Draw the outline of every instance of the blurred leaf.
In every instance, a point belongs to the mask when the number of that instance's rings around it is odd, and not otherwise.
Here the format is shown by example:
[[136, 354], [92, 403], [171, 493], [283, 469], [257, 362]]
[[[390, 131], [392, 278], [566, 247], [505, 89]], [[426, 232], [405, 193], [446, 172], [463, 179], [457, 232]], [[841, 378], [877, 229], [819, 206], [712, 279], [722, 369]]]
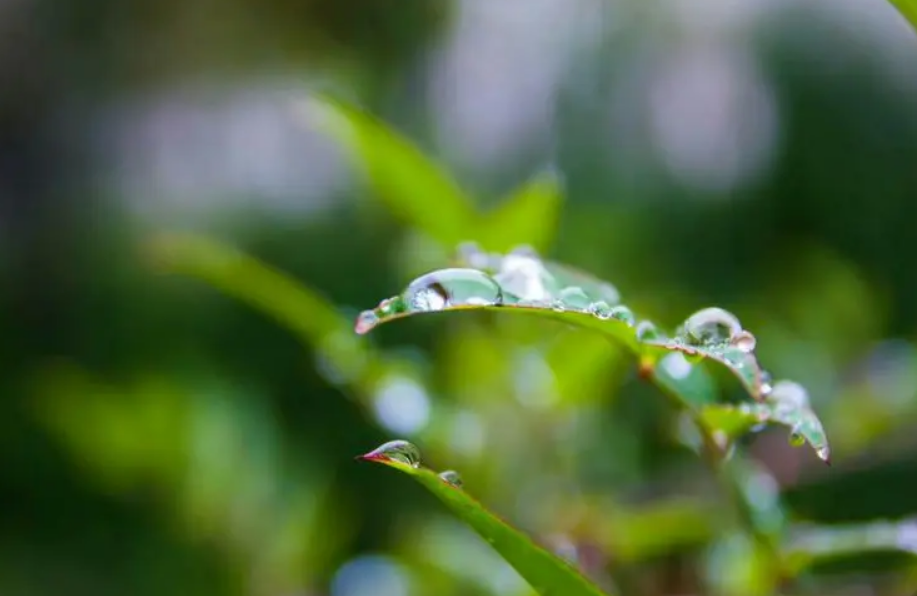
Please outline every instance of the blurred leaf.
[[755, 337], [742, 328], [734, 315], [717, 308], [703, 309], [688, 317], [682, 327], [669, 337], [647, 321], [637, 321], [631, 310], [619, 302], [618, 292], [612, 285], [565, 266], [544, 262], [529, 248], [515, 250], [504, 256], [484, 252], [467, 243], [461, 246], [462, 260], [474, 268], [454, 268], [434, 271], [413, 280], [401, 294], [381, 301], [376, 308], [362, 312], [355, 325], [358, 333], [366, 333], [380, 324], [415, 314], [460, 310], [487, 310], [535, 315], [598, 331], [625, 347], [639, 360], [641, 375], [654, 381], [683, 408], [693, 412], [713, 400], [710, 384], [692, 373], [696, 361], [709, 360], [726, 367], [740, 382], [755, 402], [769, 407], [769, 419], [788, 425], [811, 444], [821, 459], [828, 460], [830, 452], [821, 424], [808, 407], [808, 398], [803, 389], [794, 383], [782, 382], [777, 385], [786, 390], [774, 397], [769, 374], [761, 368], [754, 353]]
[[330, 366], [341, 379], [364, 389], [368, 388], [372, 376], [378, 373], [378, 359], [365, 344], [353, 336], [350, 323], [326, 299], [302, 284], [229, 246], [195, 235], [174, 233], [158, 235], [149, 245], [151, 256], [156, 265], [167, 271], [196, 277], [271, 316], [285, 327], [298, 334], [305, 344], [314, 347], [326, 364]]
[[404, 137], [367, 113], [330, 99], [312, 98], [303, 109], [309, 123], [327, 133], [346, 148], [357, 163], [364, 167], [376, 194], [390, 209], [407, 223], [418, 228], [444, 245], [450, 247], [468, 238], [476, 222], [476, 215], [472, 204], [451, 177]]
[[798, 526], [794, 528], [783, 550], [785, 572], [795, 576], [806, 568], [818, 562], [872, 552], [894, 552], [905, 553], [917, 557], [917, 520], [911, 519], [894, 522], [878, 522], [855, 525], [820, 526]]
[[466, 493], [456, 481], [454, 476], [440, 475], [420, 465], [419, 453], [414, 446], [403, 441], [393, 441], [361, 456], [363, 460], [387, 465], [411, 476], [447, 505], [452, 512], [473, 529], [495, 549], [539, 594], [563, 596], [600, 596], [604, 594], [566, 561], [532, 542], [528, 537], [505, 523]]
[[506, 251], [517, 245], [526, 244], [541, 250], [548, 248], [556, 231], [562, 197], [561, 183], [556, 172], [549, 171], [536, 176], [516, 190], [496, 208], [480, 217], [480, 222], [472, 237], [487, 249], [497, 251]]
[[795, 444], [805, 441], [809, 443], [823, 460], [829, 461], [829, 449], [827, 439], [821, 423], [810, 407], [808, 397], [804, 388], [791, 381], [780, 381], [775, 383], [771, 391], [763, 402], [743, 403], [736, 405], [719, 404], [705, 406], [700, 413], [700, 419], [710, 431], [723, 433], [731, 439], [741, 435], [758, 426], [769, 423], [775, 423], [791, 428], [790, 440]]

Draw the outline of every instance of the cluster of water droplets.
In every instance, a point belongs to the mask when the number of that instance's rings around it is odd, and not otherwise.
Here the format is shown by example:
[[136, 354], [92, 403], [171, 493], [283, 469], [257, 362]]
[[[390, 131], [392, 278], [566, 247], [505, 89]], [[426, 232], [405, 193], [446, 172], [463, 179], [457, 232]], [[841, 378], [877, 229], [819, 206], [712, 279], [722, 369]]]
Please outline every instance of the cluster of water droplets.
[[[394, 440], [385, 443], [359, 458], [370, 461], [377, 460], [388, 460], [398, 462], [409, 466], [415, 469], [419, 469], [421, 465], [421, 455], [419, 449], [411, 442], [404, 440]], [[453, 470], [446, 470], [438, 474], [439, 479], [453, 487], [460, 489], [463, 485], [463, 481], [459, 473]]]

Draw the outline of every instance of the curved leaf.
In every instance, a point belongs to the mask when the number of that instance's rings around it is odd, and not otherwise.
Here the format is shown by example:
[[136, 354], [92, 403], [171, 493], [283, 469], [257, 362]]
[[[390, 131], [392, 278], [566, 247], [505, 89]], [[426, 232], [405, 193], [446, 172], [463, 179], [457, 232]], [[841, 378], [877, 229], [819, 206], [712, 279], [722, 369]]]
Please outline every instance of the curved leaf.
[[890, 0], [891, 4], [897, 8], [900, 13], [909, 23], [914, 30], [917, 31], [917, 0]]
[[555, 171], [546, 171], [528, 181], [515, 190], [495, 208], [481, 216], [479, 225], [474, 230], [475, 236], [480, 244], [492, 250], [508, 250], [521, 243], [526, 243], [540, 249], [547, 248], [554, 236], [562, 200], [562, 189], [561, 180]]
[[440, 499], [453, 513], [482, 537], [542, 596], [603, 596], [603, 592], [588, 580], [568, 562], [531, 541], [526, 535], [510, 526], [492, 513], [460, 487], [457, 475], [453, 472], [437, 473], [420, 465], [419, 454], [412, 445], [403, 441], [392, 441], [358, 458], [363, 460], [383, 464], [409, 475]]
[[[755, 355], [755, 337], [743, 328], [734, 315], [718, 308], [707, 308], [692, 314], [674, 334], [665, 334], [649, 321], [638, 321], [631, 310], [620, 302], [619, 294], [613, 286], [570, 267], [542, 261], [530, 247], [520, 247], [504, 255], [483, 252], [476, 245], [467, 243], [460, 246], [459, 263], [469, 266], [435, 271], [413, 280], [401, 294], [381, 301], [377, 307], [360, 314], [355, 326], [357, 333], [366, 333], [380, 324], [415, 314], [460, 310], [488, 310], [541, 316], [600, 332], [627, 348], [639, 360], [641, 373], [679, 400], [683, 407], [702, 417], [701, 408], [710, 403], [712, 392], [700, 389], [693, 362], [708, 360], [723, 366], [736, 377], [754, 401], [746, 406], [749, 421], [778, 423], [790, 427], [794, 433], [809, 442], [823, 460], [829, 460], [829, 448], [822, 425], [809, 407], [806, 392], [795, 383], [785, 382], [772, 385], [771, 376], [760, 366]], [[707, 422], [716, 422], [710, 411]]]
[[890, 521], [832, 526], [819, 526], [811, 525], [797, 526], [790, 535], [783, 550], [785, 570], [789, 575], [797, 575], [809, 566], [822, 561], [858, 555], [868, 552], [902, 553], [917, 557], [917, 519], [909, 519], [898, 521]]
[[476, 214], [470, 201], [449, 174], [422, 153], [414, 144], [368, 113], [327, 98], [311, 98], [302, 110], [309, 124], [323, 131], [346, 148], [355, 162], [364, 168], [375, 193], [396, 214], [446, 246], [453, 246], [467, 236], [476, 223]]

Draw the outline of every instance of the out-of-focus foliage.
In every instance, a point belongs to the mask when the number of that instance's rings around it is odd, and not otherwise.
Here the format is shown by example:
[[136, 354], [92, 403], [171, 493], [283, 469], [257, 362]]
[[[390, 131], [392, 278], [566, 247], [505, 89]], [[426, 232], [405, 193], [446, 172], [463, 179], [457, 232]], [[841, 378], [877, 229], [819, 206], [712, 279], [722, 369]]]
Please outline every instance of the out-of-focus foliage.
[[[5, 374], [0, 381], [0, 592], [5, 596], [151, 594], [361, 596], [532, 595], [519, 574], [423, 489], [380, 467], [357, 465], [352, 457], [397, 436], [420, 445], [428, 462], [447, 463], [461, 473], [469, 494], [596, 581], [630, 595], [903, 595], [917, 591], [911, 536], [917, 469], [912, 429], [917, 422], [917, 279], [913, 274], [917, 147], [917, 36], [891, 4], [879, 1], [694, 3], [565, 0], [420, 2], [314, 1], [151, 2], [0, 0], [0, 231]], [[572, 263], [616, 284], [634, 311], [670, 330], [703, 305], [720, 304], [756, 333], [758, 358], [770, 369], [805, 386], [831, 440], [832, 468], [788, 444], [786, 429], [768, 429], [740, 438], [729, 465], [716, 472], [694, 453], [703, 437], [652, 385], [640, 381], [626, 348], [555, 321], [485, 312], [414, 318], [361, 338], [351, 332], [359, 311], [426, 271], [447, 267], [454, 243], [468, 238], [497, 253], [528, 242], [553, 261]], [[321, 129], [316, 91], [347, 98], [385, 127], [359, 154], [342, 150], [340, 129]], [[417, 161], [379, 192], [370, 158], [397, 160], [398, 142], [409, 137]], [[740, 404], [744, 393], [713, 370], [693, 378], [696, 396], [722, 385], [722, 402]], [[731, 410], [707, 410], [709, 416], [744, 426]]]

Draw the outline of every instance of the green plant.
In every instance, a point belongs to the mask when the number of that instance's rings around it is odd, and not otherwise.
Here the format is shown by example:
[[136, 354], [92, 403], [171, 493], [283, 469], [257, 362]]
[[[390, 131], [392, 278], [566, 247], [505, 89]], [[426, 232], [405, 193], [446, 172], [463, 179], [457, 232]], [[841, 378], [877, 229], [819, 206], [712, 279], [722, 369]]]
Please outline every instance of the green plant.
[[[790, 381], [774, 381], [755, 357], [757, 339], [731, 313], [715, 307], [691, 314], [674, 333], [666, 333], [622, 304], [616, 287], [577, 270], [541, 259], [533, 246], [543, 250], [551, 243], [553, 221], [561, 201], [560, 181], [553, 175], [539, 176], [489, 212], [479, 212], [455, 183], [402, 137], [364, 113], [334, 102], [313, 100], [304, 112], [311, 122], [336, 137], [366, 169], [375, 195], [403, 220], [447, 251], [461, 245], [450, 266], [418, 277], [399, 294], [358, 315], [355, 330], [363, 335], [379, 325], [415, 314], [460, 311], [525, 314], [588, 330], [591, 334], [559, 339], [553, 352], [558, 367], [590, 363], [569, 375], [582, 383], [590, 371], [608, 365], [607, 342], [629, 355], [639, 372], [689, 422], [684, 441], [702, 455], [729, 504], [729, 522], [712, 533], [705, 528], [681, 538], [675, 528], [704, 513], [695, 503], [629, 515], [633, 530], [621, 523], [614, 529], [637, 536], [651, 527], [661, 542], [685, 540], [711, 544], [713, 558], [732, 571], [724, 573], [719, 593], [769, 594], [819, 560], [857, 551], [887, 549], [917, 554], [914, 522], [868, 524], [838, 528], [791, 524], [769, 476], [746, 458], [738, 444], [745, 433], [769, 423], [788, 427], [792, 444], [808, 443], [823, 462], [831, 461], [828, 440], [802, 386]], [[163, 236], [154, 244], [156, 261], [169, 270], [198, 276], [267, 312], [297, 332], [332, 367], [357, 403], [370, 409], [374, 394], [394, 377], [417, 375], [410, 362], [357, 341], [347, 320], [315, 292], [258, 263], [255, 259], [209, 240], [188, 236]], [[610, 581], [593, 582], [561, 557], [512, 528], [470, 496], [453, 471], [436, 473], [422, 465], [419, 449], [406, 441], [395, 439], [361, 456], [363, 460], [384, 464], [413, 477], [497, 550], [539, 594], [577, 595], [625, 592]], [[740, 386], [743, 399], [724, 399], [730, 378]], [[575, 348], [578, 356], [575, 363], [564, 356]]]

